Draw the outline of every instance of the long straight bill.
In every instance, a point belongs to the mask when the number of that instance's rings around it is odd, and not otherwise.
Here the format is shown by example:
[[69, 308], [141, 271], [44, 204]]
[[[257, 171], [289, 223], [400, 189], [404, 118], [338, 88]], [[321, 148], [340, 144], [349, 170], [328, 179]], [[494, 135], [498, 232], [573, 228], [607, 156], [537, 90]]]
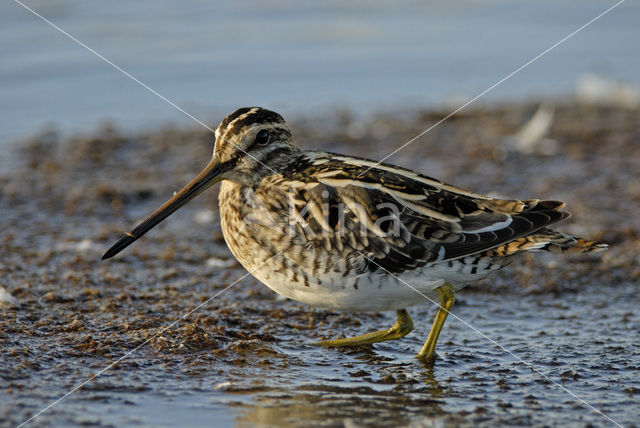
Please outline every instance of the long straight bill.
[[103, 260], [113, 257], [181, 207], [212, 185], [220, 181], [221, 165], [215, 156], [204, 170], [181, 190], [146, 219], [139, 224], [130, 232], [126, 233], [113, 245], [106, 251], [102, 257]]

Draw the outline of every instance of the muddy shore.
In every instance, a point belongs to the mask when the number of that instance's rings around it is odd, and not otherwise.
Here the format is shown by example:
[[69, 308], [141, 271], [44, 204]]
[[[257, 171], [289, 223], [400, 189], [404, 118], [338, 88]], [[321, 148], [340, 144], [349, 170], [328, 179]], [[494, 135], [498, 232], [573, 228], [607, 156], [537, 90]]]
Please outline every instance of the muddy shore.
[[[216, 188], [203, 194], [113, 260], [99, 262], [100, 255], [123, 232], [154, 209], [199, 172], [211, 156], [213, 136], [205, 129], [179, 130], [168, 126], [153, 133], [126, 135], [110, 124], [90, 135], [63, 139], [51, 130], [15, 145], [15, 164], [0, 174], [0, 290], [4, 300], [0, 307], [0, 426], [17, 426], [83, 382], [84, 386], [33, 420], [28, 426], [171, 426], [187, 422], [194, 427], [218, 424], [242, 426], [353, 426], [399, 425], [423, 426], [556, 425], [637, 426], [640, 415], [640, 111], [631, 109], [545, 102], [552, 116], [548, 131], [531, 142], [522, 137], [523, 126], [535, 115], [539, 104], [504, 104], [467, 110], [447, 120], [388, 160], [474, 191], [508, 197], [561, 199], [574, 216], [557, 229], [611, 244], [604, 254], [575, 256], [539, 255], [526, 257], [487, 280], [473, 284], [461, 292], [453, 312], [470, 325], [450, 318], [442, 332], [436, 364], [427, 366], [412, 359], [427, 335], [435, 310], [429, 302], [409, 309], [417, 328], [406, 339], [357, 350], [318, 349], [307, 345], [309, 341], [382, 329], [393, 323], [395, 313], [359, 314], [326, 312], [281, 298], [249, 276], [227, 250], [220, 230]], [[385, 114], [361, 120], [346, 111], [318, 120], [312, 117], [288, 117], [299, 145], [379, 159], [447, 115], [448, 111], [425, 110], [406, 114]]]

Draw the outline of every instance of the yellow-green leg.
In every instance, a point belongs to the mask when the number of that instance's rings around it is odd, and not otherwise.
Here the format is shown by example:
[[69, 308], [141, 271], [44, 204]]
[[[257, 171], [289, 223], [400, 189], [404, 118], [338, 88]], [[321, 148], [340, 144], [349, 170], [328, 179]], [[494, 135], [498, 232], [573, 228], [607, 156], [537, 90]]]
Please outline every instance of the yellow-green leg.
[[441, 298], [441, 303], [435, 318], [431, 329], [427, 339], [424, 345], [416, 357], [420, 359], [429, 359], [435, 355], [435, 351], [436, 343], [445, 321], [455, 301], [455, 288], [450, 283], [446, 282], [436, 290]]
[[411, 332], [414, 326], [412, 321], [408, 313], [405, 309], [397, 310], [397, 321], [391, 328], [384, 330], [370, 333], [350, 338], [345, 338], [321, 341], [313, 343], [315, 345], [331, 347], [338, 347], [353, 346], [376, 343], [377, 342], [392, 340], [401, 338]]

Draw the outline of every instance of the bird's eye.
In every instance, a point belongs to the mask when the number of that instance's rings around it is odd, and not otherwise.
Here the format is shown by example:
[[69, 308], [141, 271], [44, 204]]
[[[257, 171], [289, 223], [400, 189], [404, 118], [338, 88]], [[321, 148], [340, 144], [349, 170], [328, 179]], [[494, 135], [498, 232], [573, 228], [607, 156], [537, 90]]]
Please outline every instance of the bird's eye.
[[269, 142], [270, 136], [267, 130], [262, 129], [264, 130], [261, 130], [256, 134], [255, 141], [258, 145], [265, 145]]

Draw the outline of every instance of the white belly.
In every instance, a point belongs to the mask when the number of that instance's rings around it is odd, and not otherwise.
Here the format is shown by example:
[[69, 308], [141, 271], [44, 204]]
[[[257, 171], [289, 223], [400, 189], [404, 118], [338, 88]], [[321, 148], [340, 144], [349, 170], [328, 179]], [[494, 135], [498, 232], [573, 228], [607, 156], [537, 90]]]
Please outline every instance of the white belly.
[[327, 275], [320, 278], [310, 278], [306, 281], [295, 281], [291, 274], [271, 270], [265, 266], [252, 271], [254, 276], [274, 291], [291, 299], [321, 308], [343, 311], [374, 311], [397, 310], [421, 303], [429, 303], [429, 299], [439, 303], [439, 298], [435, 290], [445, 282], [440, 279], [418, 280], [419, 272], [414, 272], [396, 277], [385, 274], [367, 273], [345, 277], [341, 274]]

